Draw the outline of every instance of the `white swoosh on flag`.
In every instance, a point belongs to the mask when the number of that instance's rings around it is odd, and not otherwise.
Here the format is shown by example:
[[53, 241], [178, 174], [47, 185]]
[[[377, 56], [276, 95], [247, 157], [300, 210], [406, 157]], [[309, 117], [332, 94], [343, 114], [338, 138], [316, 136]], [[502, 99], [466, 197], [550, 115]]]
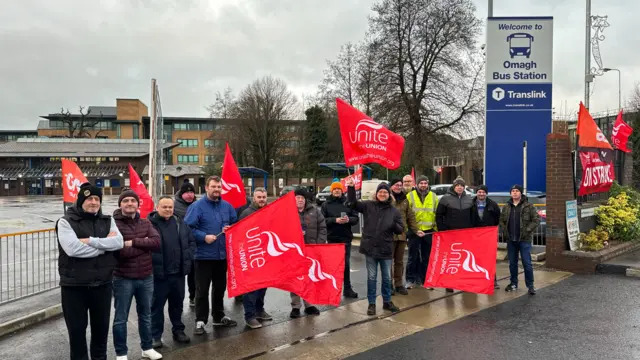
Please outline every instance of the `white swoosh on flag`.
[[268, 238], [267, 252], [271, 256], [276, 257], [281, 255], [290, 249], [296, 249], [300, 256], [304, 256], [301, 249], [297, 244], [293, 243], [285, 243], [281, 242], [280, 238], [276, 233], [269, 231], [262, 231], [261, 235], [265, 234]]
[[476, 262], [474, 254], [469, 251], [465, 250], [463, 250], [466, 254], [467, 255], [464, 261], [462, 266], [464, 270], [471, 272], [475, 272], [477, 273], [479, 272], [484, 273], [487, 280], [490, 280], [490, 278], [487, 270], [480, 266], [476, 264]]
[[367, 127], [378, 130], [382, 128], [383, 126], [371, 120], [365, 119], [361, 119], [356, 126], [356, 132], [360, 126], [361, 125], [367, 126]]
[[223, 195], [228, 193], [229, 192], [234, 189], [240, 193], [241, 193], [241, 191], [238, 185], [233, 183], [229, 184], [223, 179], [221, 179], [222, 189], [222, 193]]
[[307, 257], [307, 259], [311, 260], [312, 264], [309, 270], [308, 276], [312, 281], [317, 282], [324, 280], [331, 279], [333, 287], [338, 290], [337, 283], [336, 285], [336, 280], [333, 276], [322, 271], [320, 263], [315, 259]]

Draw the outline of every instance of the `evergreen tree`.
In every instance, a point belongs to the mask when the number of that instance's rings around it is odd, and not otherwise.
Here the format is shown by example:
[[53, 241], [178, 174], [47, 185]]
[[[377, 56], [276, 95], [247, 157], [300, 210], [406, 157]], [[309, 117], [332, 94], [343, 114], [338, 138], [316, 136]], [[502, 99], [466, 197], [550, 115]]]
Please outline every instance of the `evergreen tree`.
[[328, 130], [326, 117], [322, 108], [316, 105], [310, 108], [305, 111], [306, 119], [303, 151], [304, 149], [304, 154], [302, 154], [306, 160], [304, 163], [307, 171], [309, 171], [315, 175], [319, 169], [318, 168], [318, 163], [326, 159], [328, 148]]

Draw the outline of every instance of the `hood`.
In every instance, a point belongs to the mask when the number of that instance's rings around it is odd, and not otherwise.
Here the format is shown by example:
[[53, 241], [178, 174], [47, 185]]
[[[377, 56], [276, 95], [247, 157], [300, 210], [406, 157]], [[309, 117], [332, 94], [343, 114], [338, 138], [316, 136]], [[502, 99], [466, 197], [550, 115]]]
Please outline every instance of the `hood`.
[[342, 196], [338, 198], [333, 196], [334, 195], [329, 195], [326, 199], [326, 201], [330, 203], [337, 202], [342, 202], [346, 201], [346, 196], [343, 194]]
[[138, 211], [133, 219], [129, 217], [123, 215], [121, 209], [116, 209], [113, 214], [113, 218], [117, 220], [138, 220], [140, 217], [140, 215]]

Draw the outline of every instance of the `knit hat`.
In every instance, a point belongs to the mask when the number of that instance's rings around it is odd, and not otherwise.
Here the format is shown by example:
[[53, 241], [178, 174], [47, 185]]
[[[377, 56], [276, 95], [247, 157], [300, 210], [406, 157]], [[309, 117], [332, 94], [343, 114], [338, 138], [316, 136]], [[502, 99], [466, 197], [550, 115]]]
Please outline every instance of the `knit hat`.
[[389, 183], [390, 186], [394, 186], [395, 184], [399, 182], [402, 183], [402, 178], [398, 177], [395, 177], [391, 178], [391, 179]]
[[95, 186], [88, 182], [81, 185], [77, 197], [76, 203], [80, 208], [85, 201], [88, 197], [96, 195], [102, 204], [102, 196], [103, 196], [101, 188]]
[[488, 187], [485, 185], [481, 185], [477, 187], [476, 192], [481, 190], [485, 192], [486, 193], [488, 193]]
[[131, 197], [135, 199], [138, 204], [140, 202], [138, 194], [132, 190], [128, 189], [128, 190], [123, 191], [120, 195], [118, 199], [118, 207], [120, 207], [122, 201], [126, 198]]
[[332, 192], [336, 189], [339, 189], [343, 191], [344, 193], [344, 189], [341, 182], [333, 182], [330, 187], [330, 192]]
[[300, 187], [297, 187], [294, 192], [295, 196], [302, 196], [306, 198], [308, 197], [308, 193], [307, 192], [304, 188]]
[[520, 185], [517, 184], [512, 186], [510, 191], [514, 190], [514, 189], [519, 191], [522, 195], [524, 192], [524, 188]]
[[425, 181], [428, 183], [429, 183], [429, 181], [428, 177], [424, 175], [419, 175], [421, 176], [418, 176], [416, 181], [416, 185], [418, 185], [420, 182]]
[[194, 192], [195, 194], [195, 189], [194, 185], [189, 182], [184, 182], [186, 183], [183, 183], [180, 189], [179, 194], [181, 195], [188, 192]]
[[381, 190], [385, 190], [390, 193], [391, 193], [390, 188], [388, 183], [384, 182], [383, 182], [378, 185], [376, 190], [376, 194]]
[[466, 186], [466, 184], [464, 180], [461, 176], [459, 176], [454, 180], [453, 185], [453, 187], [460, 185], [464, 187]]

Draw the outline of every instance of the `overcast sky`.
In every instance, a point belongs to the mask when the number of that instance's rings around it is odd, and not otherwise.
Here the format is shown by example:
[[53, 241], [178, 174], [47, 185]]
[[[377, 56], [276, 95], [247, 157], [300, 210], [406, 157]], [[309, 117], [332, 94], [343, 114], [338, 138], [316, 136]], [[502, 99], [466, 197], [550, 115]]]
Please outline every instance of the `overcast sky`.
[[[0, 129], [35, 129], [40, 115], [56, 112], [63, 106], [77, 111], [77, 105], [115, 106], [115, 98], [138, 98], [150, 105], [150, 78], [158, 79], [164, 116], [206, 116], [205, 106], [211, 103], [216, 91], [230, 86], [237, 91], [259, 76], [270, 74], [284, 79], [297, 95], [315, 93], [327, 59], [333, 59], [344, 42], [361, 40], [367, 28], [367, 19], [373, 0], [129, 0], [59, 0], [55, 1], [24, 0], [4, 2], [0, 16]], [[495, 16], [555, 16], [554, 67], [554, 105], [558, 113], [566, 100], [572, 112], [583, 97], [584, 41], [584, 0], [495, 0]], [[604, 66], [622, 70], [622, 98], [627, 99], [635, 83], [640, 79], [640, 33], [637, 29], [637, 15], [640, 11], [640, 2], [627, 0], [594, 0], [592, 14], [608, 15], [611, 26], [605, 30], [606, 39], [601, 45]], [[617, 73], [609, 73], [597, 78], [592, 95], [592, 112], [617, 108]], [[477, 0], [478, 16], [484, 19], [487, 13], [486, 0]], [[484, 42], [480, 35], [478, 45]]]

